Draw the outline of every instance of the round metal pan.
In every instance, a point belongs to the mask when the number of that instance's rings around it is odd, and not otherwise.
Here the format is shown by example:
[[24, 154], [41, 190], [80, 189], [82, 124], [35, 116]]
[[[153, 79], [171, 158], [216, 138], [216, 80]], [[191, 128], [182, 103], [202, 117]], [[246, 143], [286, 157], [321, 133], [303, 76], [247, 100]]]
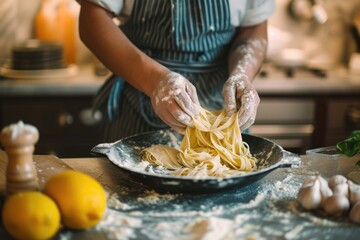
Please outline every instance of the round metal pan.
[[284, 151], [282, 147], [268, 139], [256, 136], [245, 134], [242, 135], [244, 141], [249, 145], [251, 153], [260, 161], [258, 163], [259, 169], [242, 175], [225, 178], [202, 178], [186, 177], [170, 176], [165, 173], [155, 171], [148, 166], [143, 168], [138, 166], [144, 166], [141, 156], [141, 151], [145, 148], [157, 144], [161, 144], [175, 147], [179, 146], [182, 136], [171, 130], [161, 130], [159, 131], [149, 132], [125, 138], [110, 144], [106, 143], [95, 146], [92, 150], [93, 153], [98, 154], [105, 155], [110, 161], [121, 169], [131, 177], [151, 187], [160, 192], [184, 192], [189, 193], [212, 192], [233, 188], [241, 188], [253, 183], [262, 178], [272, 171], [279, 167], [289, 167], [293, 164], [286, 155], [291, 156], [291, 153]]

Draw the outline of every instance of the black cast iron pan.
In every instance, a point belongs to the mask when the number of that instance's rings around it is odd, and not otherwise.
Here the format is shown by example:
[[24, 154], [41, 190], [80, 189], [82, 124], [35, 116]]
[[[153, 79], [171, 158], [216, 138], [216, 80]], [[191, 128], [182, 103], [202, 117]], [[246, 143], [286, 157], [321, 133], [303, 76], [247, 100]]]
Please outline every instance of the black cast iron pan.
[[295, 158], [295, 164], [299, 163], [297, 155], [292, 154], [283, 150], [279, 145], [265, 138], [247, 134], [243, 134], [243, 141], [248, 143], [251, 152], [259, 161], [258, 165], [259, 169], [253, 172], [246, 173], [242, 175], [226, 178], [205, 178], [183, 177], [169, 176], [169, 171], [161, 167], [157, 167], [141, 160], [141, 150], [155, 144], [160, 144], [178, 147], [181, 141], [182, 136], [172, 130], [158, 130], [160, 131], [149, 132], [125, 138], [113, 143], [106, 143], [95, 146], [92, 150], [93, 153], [105, 155], [110, 161], [121, 169], [131, 177], [151, 187], [160, 192], [177, 192], [196, 193], [213, 192], [233, 188], [240, 188], [248, 185], [262, 178], [272, 171], [279, 167], [291, 167], [294, 163]]

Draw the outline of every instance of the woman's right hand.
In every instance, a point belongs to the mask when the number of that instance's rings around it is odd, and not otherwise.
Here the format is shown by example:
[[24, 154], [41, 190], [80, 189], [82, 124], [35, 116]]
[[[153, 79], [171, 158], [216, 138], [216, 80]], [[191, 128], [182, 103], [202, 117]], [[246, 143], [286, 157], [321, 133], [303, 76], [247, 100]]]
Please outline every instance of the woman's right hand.
[[188, 81], [185, 77], [179, 74], [174, 72], [170, 72], [164, 77], [154, 85], [153, 91], [151, 95], [151, 99], [152, 105], [157, 115], [168, 125], [180, 133], [184, 135], [186, 127], [192, 125], [192, 118], [198, 116], [198, 109], [199, 103], [196, 91], [196, 89], [193, 84]]

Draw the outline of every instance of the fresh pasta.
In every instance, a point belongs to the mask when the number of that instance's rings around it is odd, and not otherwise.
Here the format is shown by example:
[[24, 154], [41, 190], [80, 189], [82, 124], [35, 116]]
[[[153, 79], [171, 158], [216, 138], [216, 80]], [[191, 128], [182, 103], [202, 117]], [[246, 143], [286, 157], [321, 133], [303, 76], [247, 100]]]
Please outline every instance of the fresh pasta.
[[226, 177], [235, 175], [239, 175], [257, 169], [256, 160], [251, 154], [247, 143], [243, 142], [238, 123], [238, 113], [228, 118], [224, 110], [211, 112], [205, 109], [201, 108], [199, 118], [193, 119], [194, 127], [187, 127], [185, 134], [180, 146], [179, 150], [165, 145], [155, 145], [147, 148], [142, 151], [143, 159], [157, 165], [162, 166], [172, 171], [171, 175], [180, 176], [207, 177]]

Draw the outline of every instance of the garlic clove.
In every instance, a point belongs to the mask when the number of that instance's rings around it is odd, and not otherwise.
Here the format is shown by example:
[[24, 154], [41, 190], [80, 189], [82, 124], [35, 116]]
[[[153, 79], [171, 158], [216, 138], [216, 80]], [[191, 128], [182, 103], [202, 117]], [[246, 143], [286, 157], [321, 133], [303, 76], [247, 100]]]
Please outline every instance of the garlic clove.
[[340, 216], [350, 208], [350, 203], [348, 198], [344, 195], [338, 195], [336, 194], [326, 198], [323, 204], [323, 208], [327, 214], [335, 216]]
[[319, 181], [320, 185], [320, 191], [321, 195], [322, 203], [329, 197], [333, 195], [333, 193], [329, 186], [328, 185], [327, 181], [323, 178], [319, 176], [317, 177], [317, 181]]
[[300, 188], [298, 193], [297, 198], [302, 207], [309, 210], [314, 209], [320, 206], [321, 202], [320, 183], [319, 181], [314, 181], [312, 184], [310, 183], [307, 184], [306, 187], [302, 187]]
[[333, 190], [337, 185], [347, 183], [347, 178], [343, 177], [345, 176], [340, 175], [336, 175], [332, 177], [328, 180], [328, 186]]
[[351, 221], [356, 223], [360, 223], [360, 201], [358, 201], [352, 208], [349, 215]]
[[310, 177], [306, 177], [308, 178], [304, 179], [302, 186], [303, 187], [308, 186], [313, 184], [316, 179], [316, 176], [312, 176]]
[[348, 181], [349, 191], [349, 197], [351, 205], [353, 205], [358, 202], [360, 202], [360, 185], [356, 184], [351, 181]]
[[333, 194], [336, 195], [343, 195], [347, 197], [348, 199], [349, 197], [349, 185], [345, 182], [346, 183], [341, 183], [333, 187], [335, 188], [331, 189], [333, 190]]

